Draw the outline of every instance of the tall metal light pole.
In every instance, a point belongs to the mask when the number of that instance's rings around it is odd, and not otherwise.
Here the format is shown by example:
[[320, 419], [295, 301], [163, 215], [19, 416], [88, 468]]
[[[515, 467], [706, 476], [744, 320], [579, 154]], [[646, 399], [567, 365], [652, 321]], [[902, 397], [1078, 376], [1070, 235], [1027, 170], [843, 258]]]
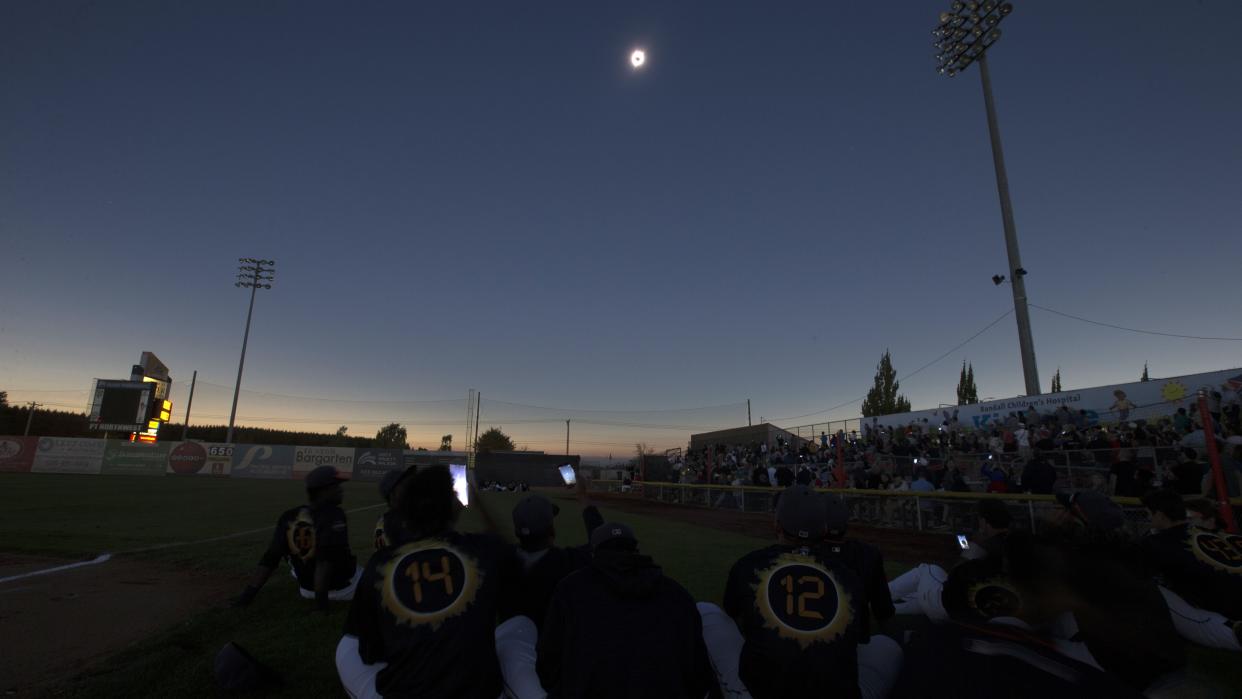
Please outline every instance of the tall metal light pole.
[[256, 293], [259, 288], [270, 289], [271, 283], [274, 279], [274, 267], [275, 261], [251, 258], [239, 258], [239, 270], [235, 286], [241, 288], [250, 288], [251, 292], [238, 372], [226, 440], [228, 444], [233, 444], [234, 425], [248, 339]]
[[952, 2], [949, 11], [940, 13], [938, 26], [933, 30], [940, 74], [952, 77], [978, 62], [980, 73], [997, 183], [1015, 310], [1026, 395], [1039, 395], [1040, 389], [1024, 280], [1026, 272], [1021, 263], [1003, 154], [985, 52], [1000, 38], [999, 22], [1012, 12], [1012, 4], [987, 0], [983, 2]]

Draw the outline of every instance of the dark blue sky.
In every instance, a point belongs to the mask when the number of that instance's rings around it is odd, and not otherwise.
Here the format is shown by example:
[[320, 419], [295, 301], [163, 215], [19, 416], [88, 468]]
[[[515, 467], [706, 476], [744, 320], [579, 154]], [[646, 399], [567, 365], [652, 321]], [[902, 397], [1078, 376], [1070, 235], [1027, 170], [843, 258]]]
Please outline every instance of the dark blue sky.
[[[637, 410], [754, 402], [755, 417], [795, 417], [864, 394], [881, 351], [890, 347], [899, 372], [909, 372], [971, 335], [1012, 306], [1009, 291], [990, 282], [1006, 265], [978, 74], [938, 78], [929, 34], [942, 3], [286, 3], [35, 2], [0, 5], [0, 228], [5, 276], [0, 302], [0, 387], [84, 390], [93, 376], [120, 376], [144, 348], [157, 352], [182, 381], [196, 368], [205, 380], [228, 386], [234, 377], [247, 299], [232, 283], [238, 256], [278, 259], [276, 287], [257, 303], [245, 387], [259, 391], [356, 399], [421, 400], [463, 397], [468, 386], [498, 398], [541, 405]], [[1237, 279], [1242, 250], [1242, 3], [1056, 2], [1019, 2], [990, 58], [1031, 301], [1115, 324], [1190, 334], [1242, 336]], [[1031, 310], [1042, 385], [1060, 365], [1067, 387], [1135, 380], [1146, 360], [1159, 376], [1242, 365], [1242, 344], [1140, 337]], [[961, 359], [973, 361], [982, 397], [1022, 393], [1014, 324], [1011, 318], [902, 386], [919, 408], [951, 400]], [[635, 45], [648, 49], [648, 68], [635, 75], [626, 60]], [[56, 394], [11, 390], [14, 398], [56, 400]], [[354, 409], [344, 406], [324, 421], [344, 423]]]

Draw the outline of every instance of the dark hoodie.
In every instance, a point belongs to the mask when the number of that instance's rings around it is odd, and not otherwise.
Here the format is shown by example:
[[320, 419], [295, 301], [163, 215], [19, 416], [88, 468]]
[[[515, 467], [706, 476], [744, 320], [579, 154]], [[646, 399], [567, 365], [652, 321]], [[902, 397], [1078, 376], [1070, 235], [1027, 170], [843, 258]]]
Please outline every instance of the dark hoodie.
[[649, 558], [632, 549], [602, 547], [595, 552], [591, 565], [569, 575], [557, 586], [539, 636], [537, 666], [539, 677], [549, 697], [586, 697], [605, 699], [616, 697], [689, 697], [718, 696], [718, 688], [703, 640], [701, 620], [694, 601], [687, 591], [668, 577]]

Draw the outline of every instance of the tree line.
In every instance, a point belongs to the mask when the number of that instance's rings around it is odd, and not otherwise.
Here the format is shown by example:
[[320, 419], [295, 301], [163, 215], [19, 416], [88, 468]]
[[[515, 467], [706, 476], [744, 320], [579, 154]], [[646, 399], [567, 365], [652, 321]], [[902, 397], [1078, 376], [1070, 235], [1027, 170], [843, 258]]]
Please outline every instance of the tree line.
[[[910, 401], [899, 391], [900, 385], [889, 350], [885, 350], [877, 367], [872, 386], [862, 404], [861, 412], [864, 417], [880, 416], [912, 411]], [[979, 402], [978, 390], [973, 371], [973, 364], [963, 360], [956, 391], [958, 405], [974, 404]], [[1060, 367], [1058, 367], [1052, 376], [1050, 387], [1051, 392], [1056, 393], [1063, 391]], [[1139, 380], [1145, 382], [1150, 380], [1148, 366], [1145, 361]]]

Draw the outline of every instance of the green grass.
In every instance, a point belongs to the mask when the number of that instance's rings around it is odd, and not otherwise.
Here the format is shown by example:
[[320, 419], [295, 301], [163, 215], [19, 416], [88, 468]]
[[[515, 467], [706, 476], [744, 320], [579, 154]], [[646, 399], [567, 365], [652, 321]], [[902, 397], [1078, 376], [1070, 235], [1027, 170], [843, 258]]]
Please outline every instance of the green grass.
[[[205, 478], [95, 477], [41, 474], [0, 474], [0, 492], [5, 492], [6, 510], [0, 521], [0, 551], [77, 558], [211, 538], [256, 528], [262, 531], [226, 540], [177, 546], [135, 554], [137, 558], [220, 579], [228, 589], [240, 591], [258, 559], [279, 513], [305, 499], [300, 482]], [[342, 696], [333, 665], [333, 652], [344, 622], [346, 606], [340, 603], [328, 614], [312, 613], [310, 603], [297, 597], [294, 580], [281, 567], [281, 574], [275, 575], [251, 607], [238, 611], [223, 605], [205, 610], [119, 653], [54, 691], [62, 696], [217, 696], [210, 670], [216, 651], [232, 639], [282, 674], [284, 685], [276, 695], [289, 697]], [[720, 602], [728, 567], [739, 557], [770, 541], [603, 507], [604, 518], [630, 523], [640, 540], [640, 546], [697, 599]], [[371, 508], [349, 514], [351, 541], [361, 562], [370, 555], [372, 526], [381, 510], [375, 484], [347, 483], [345, 509]], [[1242, 667], [1235, 654], [1191, 648], [1192, 671], [1233, 687], [1242, 686]], [[585, 543], [580, 504], [564, 491], [549, 493], [562, 508], [557, 521], [560, 546]], [[483, 496], [504, 536], [511, 532], [510, 512], [520, 495], [497, 493]], [[466, 510], [458, 528], [472, 532], [482, 528], [476, 507]], [[913, 561], [886, 561], [890, 576], [900, 573]]]
[[[299, 482], [194, 478], [94, 477], [42, 474], [0, 474], [0, 487], [11, 504], [0, 524], [0, 551], [77, 558], [184, 542], [190, 544], [134, 554], [136, 558], [172, 565], [195, 574], [213, 575], [239, 592], [256, 563], [279, 513], [305, 499]], [[231, 639], [283, 674], [285, 683], [281, 696], [332, 696], [338, 693], [332, 655], [344, 621], [346, 605], [340, 604], [329, 614], [314, 614], [309, 603], [297, 597], [294, 580], [283, 571], [273, 577], [254, 603], [241, 611], [222, 606], [204, 611], [143, 642], [125, 650], [57, 691], [61, 695], [214, 696], [211, 666], [216, 651]], [[728, 568], [733, 561], [767, 541], [602, 507], [604, 519], [624, 521], [634, 528], [643, 549], [698, 599], [720, 601]], [[362, 562], [371, 554], [372, 526], [381, 511], [375, 484], [347, 483], [344, 509], [371, 508], [349, 514], [351, 544]], [[561, 546], [586, 543], [579, 503], [567, 492], [548, 493], [559, 503], [558, 542]], [[512, 506], [521, 498], [518, 494], [490, 493], [482, 495], [503, 535], [510, 538]], [[458, 527], [469, 532], [482, 529], [477, 507], [467, 508]], [[191, 543], [253, 528], [261, 531], [232, 539], [207, 543]]]

